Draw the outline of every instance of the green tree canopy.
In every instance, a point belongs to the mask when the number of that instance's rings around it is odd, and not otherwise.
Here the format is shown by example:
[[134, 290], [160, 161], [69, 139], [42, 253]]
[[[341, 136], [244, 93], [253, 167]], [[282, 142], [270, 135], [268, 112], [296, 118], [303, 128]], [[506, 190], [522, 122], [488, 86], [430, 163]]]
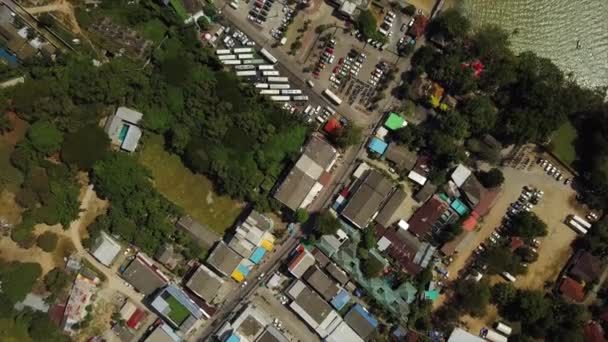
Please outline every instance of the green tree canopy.
[[494, 188], [502, 185], [505, 179], [503, 174], [501, 170], [496, 168], [493, 168], [488, 171], [482, 171], [477, 174], [478, 179], [485, 188]]
[[471, 25], [470, 21], [458, 10], [454, 8], [450, 8], [441, 12], [431, 23], [429, 29], [430, 36], [440, 35], [447, 39], [461, 41], [467, 38]]
[[46, 231], [38, 236], [36, 241], [38, 246], [39, 247], [44, 251], [49, 253], [54, 251], [56, 247], [58, 239], [57, 235], [55, 233], [48, 231]]
[[547, 236], [547, 226], [534, 212], [521, 211], [512, 217], [510, 233], [515, 236], [519, 236], [525, 239], [530, 240], [536, 237], [543, 236]]
[[455, 305], [463, 311], [475, 317], [480, 317], [484, 315], [491, 296], [489, 285], [485, 279], [478, 282], [471, 279], [469, 280], [460, 280], [455, 284], [454, 295]]
[[63, 135], [52, 123], [41, 121], [36, 121], [29, 129], [27, 133], [27, 137], [31, 142], [33, 147], [38, 151], [46, 155], [49, 155], [58, 151], [63, 140]]
[[323, 235], [329, 235], [334, 234], [342, 227], [339, 221], [329, 210], [325, 210], [318, 214], [316, 219], [315, 224], [319, 232]]
[[486, 96], [478, 96], [466, 102], [462, 111], [466, 116], [470, 124], [470, 130], [474, 135], [491, 132], [496, 124], [498, 117], [498, 111], [490, 97]]
[[506, 307], [512, 304], [517, 297], [517, 289], [512, 283], [508, 282], [501, 282], [496, 284], [491, 288], [492, 302], [500, 307]]
[[36, 281], [40, 276], [42, 272], [41, 266], [37, 263], [23, 263], [15, 261], [11, 262], [0, 262], [0, 280], [2, 283], [2, 291], [13, 304], [23, 300], [27, 294], [31, 291]]
[[357, 19], [358, 28], [364, 36], [366, 38], [373, 38], [377, 36], [377, 22], [372, 12], [368, 10], [363, 10], [359, 15]]
[[89, 170], [97, 160], [103, 159], [109, 150], [110, 142], [107, 134], [97, 125], [91, 124], [82, 127], [75, 132], [67, 134], [61, 148], [61, 156], [63, 161], [68, 164], [72, 164], [83, 170]]
[[43, 279], [46, 288], [49, 292], [57, 294], [64, 289], [69, 283], [70, 277], [66, 272], [59, 268], [54, 268], [46, 274]]
[[303, 208], [300, 208], [296, 210], [295, 214], [296, 222], [301, 223], [307, 222], [309, 218], [309, 214], [307, 210]]

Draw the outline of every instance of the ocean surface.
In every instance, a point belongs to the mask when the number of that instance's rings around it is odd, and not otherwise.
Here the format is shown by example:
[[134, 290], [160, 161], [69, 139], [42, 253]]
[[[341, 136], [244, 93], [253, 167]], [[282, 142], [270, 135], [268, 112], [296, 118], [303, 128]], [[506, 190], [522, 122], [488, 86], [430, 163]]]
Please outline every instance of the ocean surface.
[[[589, 87], [608, 86], [608, 0], [448, 0], [449, 5], [459, 7], [471, 20], [476, 28], [490, 23], [499, 25], [512, 34], [511, 40], [513, 49], [518, 52], [530, 50], [541, 56], [550, 58], [567, 74], [572, 76], [579, 84]], [[581, 43], [577, 50], [577, 41]]]

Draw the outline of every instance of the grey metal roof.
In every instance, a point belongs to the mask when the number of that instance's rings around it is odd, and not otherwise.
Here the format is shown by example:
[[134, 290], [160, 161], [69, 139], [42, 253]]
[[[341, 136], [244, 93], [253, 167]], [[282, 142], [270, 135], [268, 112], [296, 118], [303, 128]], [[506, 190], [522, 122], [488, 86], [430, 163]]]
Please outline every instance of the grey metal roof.
[[304, 149], [304, 154], [317, 164], [322, 168], [326, 170], [333, 164], [338, 154], [336, 149], [330, 144], [325, 140], [319, 136], [313, 135], [305, 146]]
[[294, 211], [298, 209], [316, 182], [316, 180], [312, 178], [301, 170], [295, 167], [294, 167], [275, 193], [274, 197], [282, 203]]
[[138, 258], [135, 258], [122, 273], [122, 277], [137, 290], [143, 294], [148, 295], [152, 293], [162, 286], [166, 285], [166, 281], [159, 276], [155, 271]]
[[219, 289], [225, 281], [214, 272], [205, 266], [204, 265], [200, 265], [188, 281], [186, 285], [191, 291], [200, 297], [208, 303], [211, 303], [216, 296]]
[[406, 198], [407, 194], [402, 190], [398, 189], [391, 195], [389, 199], [374, 220], [384, 227], [388, 227], [395, 222], [395, 214]]
[[225, 276], [230, 276], [234, 270], [238, 265], [243, 258], [226, 245], [222, 240], [217, 245], [213, 250], [207, 259], [207, 264], [211, 266], [215, 269], [221, 274]]

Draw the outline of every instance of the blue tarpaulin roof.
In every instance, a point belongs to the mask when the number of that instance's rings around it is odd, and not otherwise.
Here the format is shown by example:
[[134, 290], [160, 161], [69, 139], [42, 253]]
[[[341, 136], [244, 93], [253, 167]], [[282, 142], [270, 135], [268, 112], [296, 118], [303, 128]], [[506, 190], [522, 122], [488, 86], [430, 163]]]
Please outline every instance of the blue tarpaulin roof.
[[340, 310], [351, 300], [351, 296], [348, 293], [348, 292], [343, 289], [331, 300], [331, 304], [335, 309]]
[[372, 139], [368, 145], [369, 150], [378, 154], [383, 155], [386, 150], [388, 146], [388, 144], [382, 140], [376, 137], [372, 138]]
[[235, 334], [231, 334], [226, 340], [226, 342], [240, 342], [240, 338], [236, 335]]
[[259, 264], [266, 252], [267, 251], [263, 248], [259, 247], [258, 246], [249, 259], [254, 263], [257, 264]]
[[237, 267], [237, 270], [241, 273], [246, 277], [249, 273], [250, 272], [250, 268], [245, 265], [241, 264]]
[[459, 199], [457, 199], [452, 202], [451, 207], [461, 216], [462, 216], [469, 212], [469, 208]]

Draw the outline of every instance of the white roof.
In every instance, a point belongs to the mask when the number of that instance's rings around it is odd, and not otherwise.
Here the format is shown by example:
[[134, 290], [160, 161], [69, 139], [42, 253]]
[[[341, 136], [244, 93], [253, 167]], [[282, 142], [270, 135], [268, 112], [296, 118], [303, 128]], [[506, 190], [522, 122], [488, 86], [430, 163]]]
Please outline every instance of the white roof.
[[409, 229], [409, 225], [406, 221], [401, 219], [398, 223], [399, 228], [404, 229], [402, 230], [407, 230]]
[[365, 172], [366, 171], [370, 169], [370, 167], [367, 163], [363, 162], [364, 163], [361, 163], [353, 173], [353, 176], [357, 178], [360, 178]]
[[378, 249], [381, 252], [385, 250], [390, 246], [391, 242], [387, 238], [383, 236], [377, 243]]
[[340, 325], [325, 338], [324, 342], [342, 342], [346, 341], [351, 342], [364, 342], [357, 334], [346, 322], [342, 321]]
[[142, 132], [140, 128], [136, 126], [132, 125], [128, 125], [128, 129], [127, 134], [123, 141], [121, 145], [121, 148], [126, 151], [131, 152], [135, 151], [138, 145], [138, 142], [142, 135]]
[[383, 139], [388, 135], [389, 131], [385, 127], [381, 126], [376, 130], [376, 137]]
[[464, 330], [459, 328], [455, 328], [448, 339], [448, 342], [486, 342], [483, 338], [476, 336]]
[[412, 170], [408, 175], [408, 178], [417, 183], [420, 185], [424, 185], [426, 183], [427, 179], [427, 178], [423, 176]]
[[296, 167], [303, 171], [307, 175], [314, 179], [318, 179], [324, 173], [324, 169], [309, 157], [305, 154], [303, 154], [296, 163]]
[[143, 118], [143, 114], [132, 109], [125, 107], [118, 107], [118, 108], [115, 115], [122, 120], [130, 123], [135, 125], [139, 123], [139, 121]]
[[451, 176], [451, 178], [455, 184], [459, 187], [464, 183], [471, 174], [472, 173], [468, 168], [461, 164], [459, 164], [454, 171]]
[[104, 232], [102, 232], [100, 237], [101, 241], [99, 245], [92, 254], [96, 259], [104, 265], [109, 267], [113, 261], [119, 253], [121, 249], [121, 245]]

